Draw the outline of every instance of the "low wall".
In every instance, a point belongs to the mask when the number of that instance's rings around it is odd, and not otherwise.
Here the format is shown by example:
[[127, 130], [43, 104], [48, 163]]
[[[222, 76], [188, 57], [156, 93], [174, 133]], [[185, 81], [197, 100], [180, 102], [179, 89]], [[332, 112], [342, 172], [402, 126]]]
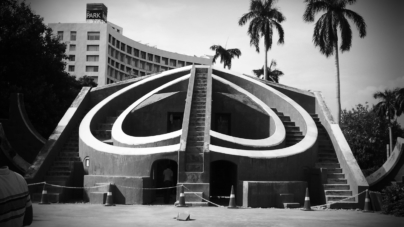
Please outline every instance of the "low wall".
[[304, 205], [305, 193], [307, 187], [307, 183], [303, 181], [242, 181], [243, 188], [242, 199], [243, 203], [242, 206], [254, 208], [259, 207], [265, 208], [272, 207], [283, 208], [281, 199], [280, 194], [289, 193], [294, 195], [294, 202], [300, 203], [301, 207]]
[[[112, 188], [113, 202], [116, 204], [149, 204], [153, 202], [154, 196], [154, 190], [143, 190], [143, 188], [153, 188], [153, 180], [148, 177], [134, 177], [126, 176], [86, 175], [84, 178], [84, 187], [90, 187], [97, 186], [101, 183], [109, 183], [114, 184]], [[86, 188], [83, 193], [83, 197], [85, 201], [90, 202], [89, 199], [90, 198], [89, 194], [92, 192], [108, 192], [108, 186], [103, 187], [95, 188]]]

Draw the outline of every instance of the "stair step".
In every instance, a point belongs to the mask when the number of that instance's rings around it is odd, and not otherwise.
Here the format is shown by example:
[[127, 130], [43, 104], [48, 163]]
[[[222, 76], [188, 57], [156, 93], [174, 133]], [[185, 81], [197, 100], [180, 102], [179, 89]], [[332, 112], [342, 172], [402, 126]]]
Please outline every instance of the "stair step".
[[289, 136], [303, 136], [302, 133], [303, 132], [297, 131], [289, 131], [291, 132], [286, 132], [286, 136], [288, 137]]
[[113, 123], [99, 123], [98, 126], [98, 130], [111, 130], [113, 126]]
[[70, 166], [52, 166], [51, 169], [53, 171], [71, 171], [71, 170]]
[[64, 156], [59, 156], [57, 159], [57, 161], [68, 162], [74, 162], [81, 161], [80, 157]]
[[201, 146], [202, 147], [204, 143], [203, 141], [201, 142], [197, 141], [199, 142], [191, 141], [186, 143], [188, 144], [186, 145], [193, 146]]
[[318, 161], [318, 162], [333, 163], [338, 163], [338, 159], [336, 158], [325, 157], [321, 157], [321, 159], [319, 156]]
[[205, 117], [205, 114], [206, 110], [204, 109], [194, 109], [194, 107], [191, 111], [191, 114], [204, 114]]
[[188, 136], [204, 136], [204, 131], [189, 131], [188, 134]]
[[328, 173], [327, 176], [327, 178], [338, 179], [342, 179], [340, 178], [344, 179], [345, 178], [345, 174], [341, 173]]
[[77, 152], [60, 152], [59, 155], [61, 157], [79, 157], [79, 153]]
[[322, 153], [318, 153], [318, 157], [321, 158], [337, 158], [336, 154], [334, 153], [330, 153], [320, 152]]
[[190, 126], [189, 129], [191, 131], [204, 131], [205, 129], [205, 127], [203, 126]]
[[291, 120], [290, 116], [280, 116], [278, 117], [282, 120], [280, 121], [286, 121], [290, 122]]
[[47, 172], [47, 176], [70, 176], [71, 172], [70, 170], [68, 171], [57, 171], [51, 170]]
[[204, 136], [188, 136], [187, 141], [188, 142], [197, 142], [202, 141], [203, 143], [204, 139]]
[[186, 164], [187, 163], [199, 163], [203, 162], [203, 153], [191, 153], [187, 152], [185, 155]]
[[347, 180], [345, 179], [329, 179], [331, 178], [327, 179], [327, 183], [330, 184], [347, 184]]
[[114, 123], [116, 121], [117, 117], [107, 117], [106, 119], [106, 123]]
[[198, 153], [203, 152], [203, 146], [194, 146], [187, 144], [186, 150], [187, 152]]
[[65, 181], [69, 180], [70, 176], [51, 176], [47, 175], [46, 177], [45, 175], [45, 180], [46, 182], [57, 181]]
[[348, 190], [325, 190], [325, 195], [332, 195], [347, 196], [352, 196], [352, 191]]
[[324, 185], [324, 190], [350, 190], [350, 185], [344, 184], [324, 184], [323, 187]]
[[295, 126], [295, 122], [289, 121], [283, 121], [283, 124], [286, 126]]
[[341, 168], [337, 168], [331, 169], [324, 168], [321, 170], [325, 173], [342, 173], [342, 169]]
[[340, 168], [340, 164], [338, 163], [316, 163], [315, 166], [317, 168], [329, 168], [333, 169], [336, 168]]

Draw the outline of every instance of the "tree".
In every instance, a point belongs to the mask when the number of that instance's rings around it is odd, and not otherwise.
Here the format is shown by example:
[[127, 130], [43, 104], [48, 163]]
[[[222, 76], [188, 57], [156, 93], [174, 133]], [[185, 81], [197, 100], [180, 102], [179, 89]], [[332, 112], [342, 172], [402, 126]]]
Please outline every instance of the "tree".
[[0, 4], [0, 118], [8, 118], [9, 100], [10, 94], [16, 92], [23, 93], [25, 98], [25, 105], [27, 113], [34, 126], [43, 137], [47, 138], [53, 130], [79, 91], [80, 85], [75, 78], [64, 71], [67, 58], [65, 54], [66, 45], [62, 43], [52, 34], [52, 30], [43, 24], [43, 19], [31, 11], [30, 7], [23, 2], [19, 3], [14, 0], [2, 0]]
[[[375, 111], [367, 105], [358, 104], [350, 110], [343, 109], [341, 117], [341, 129], [358, 163], [365, 175], [369, 175], [383, 165], [386, 158], [386, 145], [390, 139], [387, 135], [388, 129], [388, 121], [384, 118], [379, 118]], [[395, 119], [391, 124], [392, 130], [396, 136], [404, 137], [404, 129], [400, 127], [400, 126]]]
[[84, 76], [80, 78], [79, 77], [78, 81], [82, 87], [83, 86], [96, 87], [99, 85], [96, 83], [95, 83], [93, 78], [88, 76]]
[[[270, 78], [273, 82], [278, 83], [279, 83], [279, 77], [285, 74], [281, 71], [277, 69], [272, 69], [272, 67], [276, 67], [277, 64], [275, 60], [272, 60], [270, 65], [267, 69], [268, 74], [268, 78]], [[253, 72], [257, 77], [261, 78], [261, 77], [264, 73], [264, 65], [261, 69], [253, 70]]]
[[404, 113], [404, 88], [400, 88], [402, 89], [397, 89], [396, 96], [396, 104], [397, 116], [399, 116]]
[[389, 125], [390, 149], [391, 150], [393, 149], [392, 136], [392, 127], [391, 122], [396, 119], [394, 119], [396, 115], [397, 111], [396, 110], [396, 98], [398, 90], [399, 89], [393, 90], [387, 90], [387, 89], [383, 92], [377, 92], [373, 95], [375, 99], [381, 99], [381, 101], [375, 105], [374, 110], [379, 117], [382, 118], [387, 119]]
[[277, 30], [279, 35], [278, 44], [284, 44], [284, 31], [280, 23], [286, 19], [283, 15], [278, 9], [274, 7], [276, 0], [266, 0], [263, 2], [260, 0], [251, 0], [250, 8], [249, 12], [244, 14], [239, 20], [239, 25], [242, 26], [246, 24], [248, 20], [251, 20], [247, 32], [250, 37], [250, 45], [255, 47], [257, 52], [260, 53], [259, 44], [260, 36], [264, 38], [265, 51], [264, 74], [264, 78], [268, 81], [267, 62], [267, 56], [268, 52], [272, 47], [272, 43], [273, 27]]
[[319, 47], [321, 53], [328, 57], [335, 53], [335, 61], [337, 72], [337, 90], [337, 120], [339, 123], [341, 116], [340, 83], [339, 57], [338, 52], [338, 36], [337, 27], [340, 30], [341, 44], [340, 48], [341, 52], [349, 51], [352, 45], [352, 30], [347, 18], [352, 20], [358, 29], [360, 38], [364, 38], [366, 35], [366, 24], [363, 18], [355, 12], [345, 8], [347, 4], [350, 5], [356, 2], [356, 0], [340, 0], [336, 1], [328, 0], [305, 0], [307, 7], [303, 17], [304, 21], [309, 22], [314, 22], [315, 14], [325, 10], [325, 12], [318, 20], [315, 25], [313, 36], [314, 45]]
[[224, 68], [228, 67], [228, 69], [231, 69], [231, 62], [234, 57], [240, 58], [238, 57], [241, 56], [241, 51], [238, 49], [237, 48], [233, 49], [226, 49], [219, 45], [213, 45], [209, 48], [214, 51], [215, 51], [215, 54], [213, 58], [212, 63], [215, 63], [217, 58], [220, 57], [220, 63], [222, 63], [224, 64]]

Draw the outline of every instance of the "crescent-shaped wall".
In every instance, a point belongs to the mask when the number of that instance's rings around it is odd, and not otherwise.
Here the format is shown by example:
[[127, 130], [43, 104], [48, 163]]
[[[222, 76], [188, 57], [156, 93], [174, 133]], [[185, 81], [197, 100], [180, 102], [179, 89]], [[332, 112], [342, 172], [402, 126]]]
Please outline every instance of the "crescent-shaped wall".
[[215, 68], [214, 75], [223, 79], [231, 82], [251, 93], [254, 96], [259, 99], [268, 106], [278, 109], [279, 111], [286, 112], [291, 118], [300, 128], [305, 136], [300, 142], [292, 146], [273, 150], [260, 150], [236, 149], [211, 145], [210, 146], [211, 151], [224, 154], [240, 156], [252, 158], [279, 158], [293, 156], [309, 150], [316, 142], [318, 133], [316, 125], [310, 115], [298, 104], [287, 96], [274, 89], [251, 78], [234, 72], [231, 72]]

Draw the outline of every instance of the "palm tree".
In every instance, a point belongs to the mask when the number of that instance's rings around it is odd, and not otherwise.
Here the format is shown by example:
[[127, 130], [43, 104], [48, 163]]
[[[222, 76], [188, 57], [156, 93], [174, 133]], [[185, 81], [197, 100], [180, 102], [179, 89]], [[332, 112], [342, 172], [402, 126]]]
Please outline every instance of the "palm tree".
[[404, 88], [402, 88], [397, 90], [396, 99], [396, 104], [397, 116], [399, 116], [404, 113]]
[[373, 109], [379, 117], [388, 119], [389, 136], [390, 142], [390, 153], [392, 150], [392, 122], [397, 113], [396, 106], [396, 95], [398, 90], [387, 90], [387, 89], [383, 92], [377, 92], [372, 96], [376, 99], [381, 99], [381, 101], [375, 105]]
[[231, 62], [234, 57], [240, 58], [238, 57], [241, 56], [241, 52], [240, 50], [236, 48], [234, 49], [226, 49], [219, 45], [214, 45], [209, 48], [214, 51], [215, 51], [215, 55], [214, 55], [212, 63], [215, 63], [217, 58], [220, 57], [220, 63], [222, 63], [224, 64], [224, 68], [228, 67], [228, 69], [231, 69]]
[[276, 0], [266, 0], [263, 2], [260, 0], [251, 0], [250, 11], [242, 16], [239, 21], [239, 25], [242, 26], [246, 24], [248, 20], [251, 20], [248, 29], [248, 33], [250, 37], [250, 45], [255, 47], [257, 52], [259, 53], [259, 44], [260, 36], [264, 38], [265, 51], [264, 74], [264, 78], [268, 81], [267, 62], [267, 56], [268, 52], [272, 47], [272, 43], [273, 27], [277, 30], [279, 35], [278, 44], [284, 44], [284, 31], [280, 23], [286, 19], [283, 15], [278, 9], [274, 7]]
[[[273, 82], [278, 83], [279, 83], [279, 77], [283, 75], [285, 74], [281, 71], [277, 69], [272, 69], [272, 67], [276, 67], [277, 64], [275, 60], [272, 60], [270, 65], [267, 69], [268, 76]], [[264, 73], [264, 65], [261, 69], [253, 70], [253, 72], [259, 79]]]
[[338, 53], [338, 39], [337, 28], [339, 28], [341, 35], [341, 47], [340, 45], [341, 52], [349, 51], [352, 45], [352, 31], [347, 19], [347, 18], [352, 20], [358, 29], [360, 38], [364, 38], [366, 35], [366, 24], [363, 18], [355, 12], [345, 8], [347, 4], [350, 5], [356, 2], [356, 0], [305, 0], [307, 7], [303, 17], [306, 22], [314, 22], [315, 14], [325, 10], [325, 12], [318, 20], [315, 25], [313, 36], [313, 41], [315, 46], [319, 46], [321, 53], [328, 57], [331, 55], [335, 54], [337, 73], [337, 103], [338, 107], [337, 114], [337, 120], [339, 124], [341, 116], [340, 84], [339, 56]]

